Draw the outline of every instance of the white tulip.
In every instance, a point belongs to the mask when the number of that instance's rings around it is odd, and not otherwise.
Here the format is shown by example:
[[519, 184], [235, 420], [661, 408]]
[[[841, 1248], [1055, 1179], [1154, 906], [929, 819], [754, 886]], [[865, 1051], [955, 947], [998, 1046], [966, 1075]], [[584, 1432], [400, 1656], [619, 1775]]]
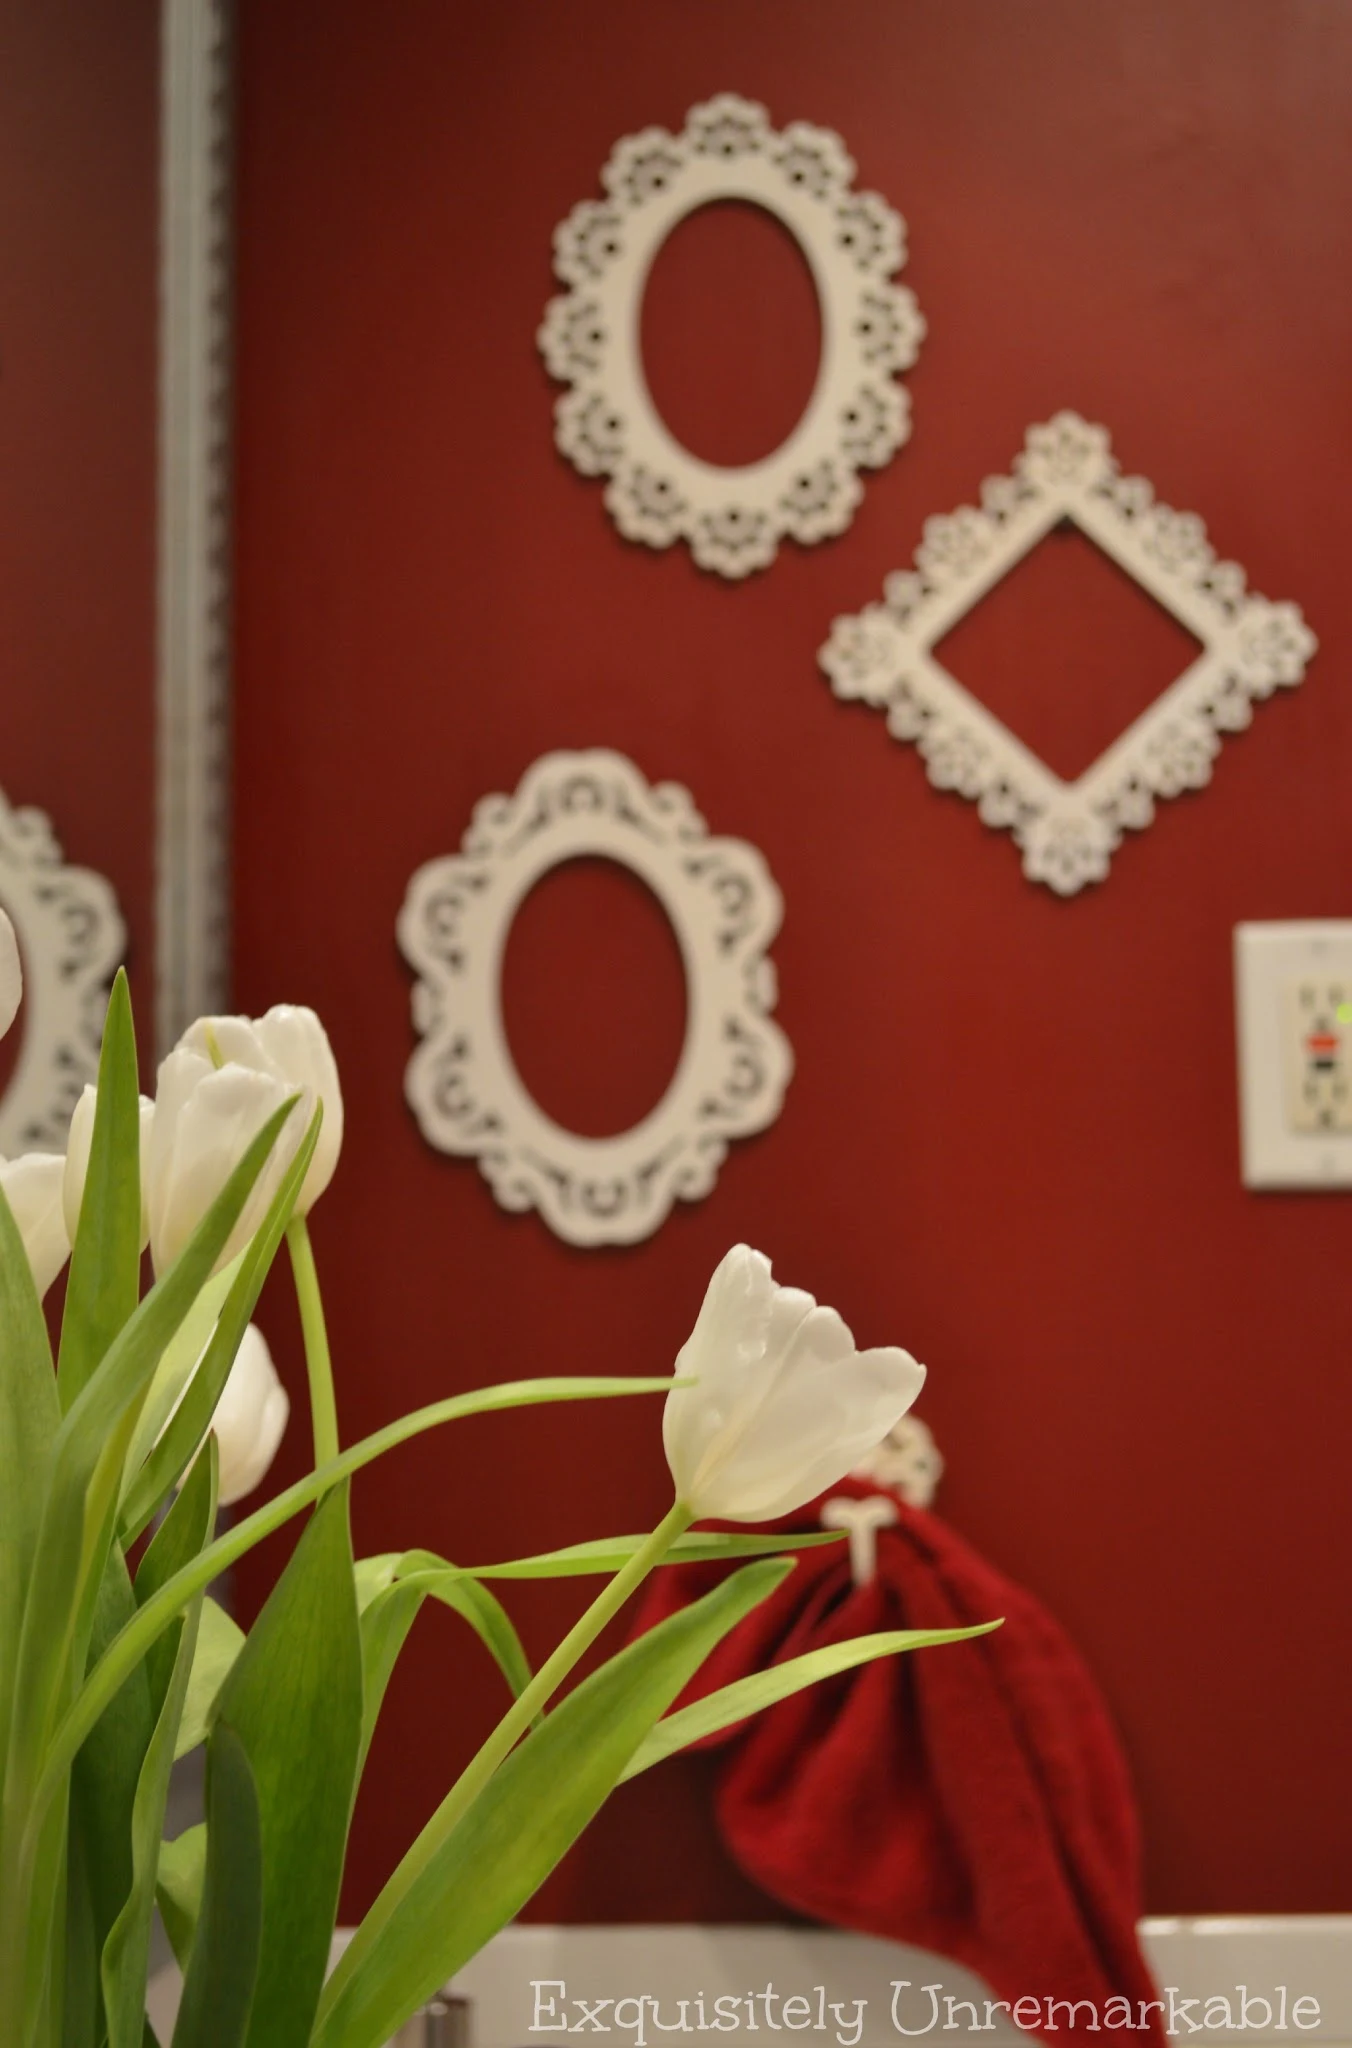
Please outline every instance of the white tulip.
[[303, 1006], [277, 1005], [257, 1020], [232, 1015], [200, 1019], [181, 1038], [180, 1045], [216, 1062], [223, 1061], [280, 1081], [287, 1092], [304, 1090], [308, 1100], [307, 1122], [317, 1098], [323, 1105], [323, 1118], [316, 1148], [296, 1204], [296, 1215], [305, 1216], [332, 1179], [341, 1149], [344, 1118], [338, 1071], [327, 1036], [315, 1011]]
[[8, 1031], [17, 1013], [22, 995], [22, 966], [15, 930], [7, 914], [0, 909], [0, 1037]]
[[[94, 1084], [86, 1084], [72, 1116], [68, 1135], [63, 1190], [63, 1202], [66, 1231], [72, 1244], [76, 1234], [91, 1152], [97, 1093]], [[149, 1134], [154, 1105], [150, 1098], [141, 1095], [139, 1100], [140, 1116], [141, 1208], [140, 1246], [143, 1251], [149, 1241], [150, 1230], [146, 1180], [146, 1169]]]
[[890, 1430], [919, 1394], [926, 1370], [901, 1348], [858, 1351], [843, 1319], [802, 1291], [774, 1284], [768, 1259], [742, 1244], [732, 1248], [715, 1270], [693, 1332], [678, 1356], [674, 1372], [697, 1383], [668, 1394], [664, 1414], [664, 1445], [678, 1495], [695, 1517], [758, 1523], [789, 1513], [841, 1479]]
[[224, 1506], [237, 1501], [258, 1487], [272, 1463], [289, 1419], [289, 1400], [277, 1374], [266, 1341], [256, 1325], [250, 1324], [246, 1329], [215, 1411], [210, 1431], [217, 1437], [219, 1457], [219, 1503]]
[[0, 1160], [0, 1183], [22, 1237], [39, 1296], [44, 1296], [68, 1259], [71, 1247], [64, 1220], [62, 1195], [65, 1167], [63, 1155], [32, 1153], [10, 1161]]
[[[180, 1044], [160, 1066], [157, 1093], [144, 1163], [151, 1252], [157, 1274], [173, 1263], [262, 1126], [295, 1090], [278, 1078], [231, 1061], [217, 1067], [211, 1058]], [[312, 1110], [312, 1100], [303, 1093], [267, 1158], [235, 1227], [215, 1264], [217, 1272], [242, 1250], [258, 1227], [301, 1139]]]

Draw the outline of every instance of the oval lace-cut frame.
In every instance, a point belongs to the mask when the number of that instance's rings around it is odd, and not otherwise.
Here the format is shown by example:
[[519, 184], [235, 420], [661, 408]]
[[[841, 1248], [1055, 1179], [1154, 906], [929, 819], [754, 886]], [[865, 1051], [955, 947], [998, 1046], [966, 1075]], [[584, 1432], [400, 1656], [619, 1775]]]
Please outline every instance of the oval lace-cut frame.
[[[582, 475], [608, 477], [605, 502], [624, 537], [661, 549], [684, 539], [699, 566], [734, 580], [769, 566], [784, 535], [807, 546], [845, 531], [863, 491], [858, 471], [883, 467], [910, 434], [909, 397], [896, 378], [915, 361], [925, 329], [913, 293], [889, 281], [905, 262], [905, 223], [879, 195], [854, 189], [855, 166], [838, 134], [801, 121], [775, 131], [763, 106], [726, 93], [691, 109], [678, 136], [654, 127], [620, 140], [601, 174], [608, 198], [581, 202], [555, 232], [555, 270], [569, 289], [549, 303], [537, 339], [551, 376], [571, 386], [556, 405], [556, 442]], [[639, 312], [652, 261], [676, 223], [698, 208], [731, 199], [764, 208], [794, 236], [814, 278], [821, 316], [821, 353], [814, 390], [796, 427], [773, 453], [750, 465], [722, 468], [695, 457], [670, 434], [652, 401], [642, 367]]]
[[124, 949], [125, 929], [110, 883], [91, 870], [66, 865], [47, 815], [31, 807], [12, 808], [0, 794], [0, 903], [14, 924], [21, 951], [24, 977], [22, 1006], [13, 1029], [23, 1032], [18, 1062], [0, 1100], [0, 1156], [11, 1157], [30, 1151], [64, 1151], [71, 1116], [85, 1085], [96, 1080], [108, 984]]
[[[481, 799], [458, 854], [432, 860], [413, 874], [398, 923], [399, 945], [417, 974], [412, 1017], [421, 1041], [406, 1070], [406, 1096], [430, 1145], [450, 1155], [476, 1157], [500, 1205], [515, 1212], [535, 1208], [556, 1235], [580, 1247], [638, 1242], [659, 1228], [676, 1199], [697, 1200], [710, 1193], [731, 1140], [762, 1130], [777, 1117], [793, 1063], [789, 1043], [771, 1017], [777, 986], [767, 949], [782, 920], [782, 899], [758, 850], [738, 839], [710, 836], [687, 791], [671, 782], [650, 786], [631, 761], [611, 751], [548, 754], [532, 764], [515, 793]], [[658, 1104], [632, 1128], [613, 1137], [591, 1138], [564, 1129], [546, 1114], [524, 1085], [512, 1058], [502, 1018], [501, 969], [511, 922], [532, 886], [553, 867], [589, 854], [625, 865], [655, 893], [677, 934], [687, 980], [687, 1026], [675, 1073]]]

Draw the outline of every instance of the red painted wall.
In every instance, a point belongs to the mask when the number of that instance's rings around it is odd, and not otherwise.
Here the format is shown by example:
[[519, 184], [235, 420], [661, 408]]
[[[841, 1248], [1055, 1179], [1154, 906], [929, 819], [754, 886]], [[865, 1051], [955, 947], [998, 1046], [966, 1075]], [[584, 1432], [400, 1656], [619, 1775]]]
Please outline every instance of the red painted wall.
[[[1342, 1620], [1348, 1581], [1348, 1201], [1245, 1193], [1238, 1179], [1229, 933], [1236, 919], [1348, 914], [1351, 606], [1342, 510], [1351, 407], [1352, 14], [1318, 0], [1142, 0], [1126, 9], [1062, 0], [877, 0], [401, 7], [296, 0], [244, 8], [241, 119], [238, 531], [238, 1001], [312, 1000], [330, 1023], [348, 1089], [347, 1157], [316, 1219], [350, 1437], [445, 1391], [535, 1370], [666, 1370], [722, 1250], [743, 1237], [847, 1314], [863, 1341], [902, 1340], [932, 1367], [922, 1408], [949, 1462], [941, 1511], [1071, 1627], [1103, 1683], [1129, 1749], [1147, 1819], [1150, 1907], [1186, 1911], [1346, 1908], [1349, 1785]], [[691, 788], [711, 825], [763, 848], [788, 904], [775, 954], [798, 1070], [779, 1125], [731, 1154], [715, 1192], [634, 1251], [583, 1254], [495, 1206], [473, 1167], [431, 1153], [400, 1099], [412, 1028], [393, 924], [411, 870], [457, 845], [477, 796], [510, 788], [543, 749], [603, 742]], [[618, 539], [592, 486], [557, 458], [534, 332], [551, 289], [550, 232], [596, 181], [614, 139], [726, 88], [841, 131], [869, 185], [905, 212], [929, 338], [913, 375], [914, 442], [869, 486], [851, 532], [737, 588]], [[1202, 516], [1260, 591], [1302, 603], [1323, 644], [1308, 681], [1225, 749], [1209, 792], [1167, 806], [1099, 888], [1067, 903], [1023, 882], [1010, 844], [935, 790], [875, 714], [834, 702], [814, 660], [833, 616], [874, 597], [921, 531], [1011, 461], [1028, 425], [1067, 405], [1109, 425], [1123, 463]], [[649, 1524], [667, 1501], [655, 1407], [636, 1402], [467, 1424], [401, 1452], [359, 1483], [356, 1533], [365, 1550], [417, 1542], [476, 1559]], [[681, 1026], [670, 940], [641, 896], [610, 877], [566, 876], [526, 911], [509, 960], [508, 1015], [522, 1062], [547, 1103], [590, 1128], [630, 1117], [661, 1087]], [[772, 230], [728, 217], [687, 229], [659, 268], [645, 331], [654, 386], [691, 443], [727, 460], [774, 441], [809, 383], [816, 318], [795, 256]], [[954, 638], [953, 665], [1053, 758], [1087, 757], [1177, 666], [1174, 634], [1075, 543], [1053, 544]], [[752, 1917], [773, 1912], [720, 1857], [696, 1761], [628, 1787], [536, 1904], [559, 1918]], [[447, 1617], [429, 1617], [395, 1686], [357, 1822], [349, 1913], [362, 1906], [499, 1706], [494, 1676]], [[540, 1587], [515, 1602], [530, 1647], [547, 1646], [578, 1594]], [[299, 1390], [294, 1314], [275, 1288], [267, 1325]], [[276, 1553], [244, 1575], [254, 1602]], [[278, 1477], [301, 1466], [297, 1427]]]
[[153, 1012], [154, 672], [158, 154], [158, 9], [153, 0], [117, 5], [0, 3], [0, 786], [11, 806], [33, 805], [49, 813], [68, 861], [94, 866], [114, 884], [128, 925], [130, 966], [145, 1058], [151, 1056]]

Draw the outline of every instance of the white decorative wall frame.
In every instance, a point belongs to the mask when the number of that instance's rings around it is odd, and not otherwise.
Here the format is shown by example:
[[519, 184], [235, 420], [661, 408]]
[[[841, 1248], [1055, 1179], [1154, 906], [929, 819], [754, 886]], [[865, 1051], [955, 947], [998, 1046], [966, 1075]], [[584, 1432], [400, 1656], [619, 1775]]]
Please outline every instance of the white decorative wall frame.
[[[820, 658], [837, 696], [883, 708], [893, 737], [917, 745], [932, 783], [976, 802], [985, 824], [1011, 831], [1028, 877], [1067, 897], [1104, 877], [1125, 832], [1151, 824], [1157, 800], [1206, 786], [1223, 737], [1249, 726], [1254, 702], [1299, 683], [1317, 643], [1296, 606], [1247, 593], [1242, 569], [1217, 560], [1200, 518], [1157, 503], [1148, 481], [1120, 475], [1106, 430], [1066, 411], [1032, 429], [1010, 475], [987, 478], [977, 507], [927, 520], [913, 568], [887, 578], [884, 602], [836, 620]], [[941, 666], [931, 651], [953, 625], [1062, 520], [1070, 520], [1196, 637], [1204, 651], [1076, 781], [1062, 781]]]
[[[888, 281], [904, 264], [904, 223], [879, 195], [853, 189], [855, 166], [838, 134], [800, 121], [774, 131], [763, 106], [726, 93], [691, 109], [678, 136], [654, 126], [619, 141], [601, 174], [608, 198], [581, 202], [555, 233], [555, 270], [570, 289], [549, 304], [538, 340], [551, 376], [572, 386], [556, 407], [556, 443], [584, 476], [607, 475], [606, 504], [624, 536], [660, 549], [684, 538], [700, 566], [734, 579], [769, 565], [784, 534], [806, 545], [843, 532], [862, 493], [858, 470], [883, 466], [909, 435], [908, 398], [894, 375], [913, 364], [925, 329], [912, 292]], [[745, 201], [771, 212], [794, 235], [812, 272], [821, 311], [821, 356], [814, 391], [798, 425], [775, 452], [751, 465], [721, 468], [694, 457], [667, 431], [648, 392], [640, 356], [640, 305], [653, 258], [675, 224], [698, 207], [721, 201]]]
[[[537, 1209], [557, 1236], [583, 1246], [636, 1242], [657, 1230], [678, 1197], [692, 1201], [710, 1193], [730, 1140], [759, 1131], [775, 1120], [792, 1067], [792, 1049], [770, 1016], [776, 997], [775, 970], [765, 951], [781, 923], [782, 900], [758, 850], [737, 839], [710, 836], [687, 791], [671, 782], [650, 786], [630, 761], [611, 751], [543, 755], [527, 772], [514, 795], [491, 795], [478, 802], [459, 854], [430, 861], [413, 875], [398, 923], [399, 945], [420, 977], [413, 994], [413, 1020], [422, 1040], [407, 1069], [406, 1094], [429, 1144], [452, 1155], [475, 1156], [499, 1203], [509, 1210]], [[628, 1132], [600, 1139], [570, 1133], [548, 1117], [529, 1094], [510, 1056], [500, 1003], [501, 966], [512, 919], [531, 887], [554, 866], [581, 856], [602, 856], [632, 869], [660, 900], [678, 937], [687, 979], [687, 1032], [675, 1074], [657, 1106]]]
[[64, 1149], [71, 1113], [86, 1083], [96, 1079], [108, 983], [122, 954], [125, 930], [110, 884], [92, 871], [65, 865], [47, 816], [33, 808], [12, 809], [0, 795], [0, 902], [15, 926], [23, 961], [24, 995], [15, 1031], [22, 1036], [17, 1064], [0, 1101], [0, 1155]]

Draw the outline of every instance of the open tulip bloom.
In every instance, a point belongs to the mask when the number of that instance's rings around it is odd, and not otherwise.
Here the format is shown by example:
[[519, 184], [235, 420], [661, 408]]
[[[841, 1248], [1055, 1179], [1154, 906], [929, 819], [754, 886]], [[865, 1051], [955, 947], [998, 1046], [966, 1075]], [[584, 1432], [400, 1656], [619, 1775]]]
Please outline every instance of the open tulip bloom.
[[[67, 1159], [0, 1177], [0, 2045], [20, 2048], [144, 2048], [149, 1932], [157, 1903], [185, 1975], [175, 2048], [377, 2048], [520, 1909], [620, 1780], [819, 1678], [879, 1656], [980, 1631], [900, 1632], [836, 1644], [676, 1710], [673, 1705], [714, 1646], [791, 1571], [799, 1537], [696, 1531], [697, 1518], [763, 1521], [812, 1498], [880, 1440], [917, 1395], [924, 1373], [902, 1350], [859, 1351], [835, 1312], [772, 1281], [767, 1260], [739, 1245], [720, 1264], [674, 1377], [527, 1378], [448, 1397], [341, 1449], [332, 1370], [307, 1216], [338, 1164], [343, 1105], [328, 1039], [311, 1011], [201, 1020], [164, 1063], [153, 1108], [141, 1105], [129, 998], [121, 975], [110, 997], [96, 1093], [78, 1110]], [[661, 1393], [676, 1501], [650, 1535], [610, 1537], [523, 1559], [463, 1568], [422, 1549], [354, 1561], [347, 1500], [353, 1474], [411, 1436], [496, 1408]], [[508, 1704], [498, 1727], [466, 1762], [326, 1979], [352, 1803], [389, 1675], [420, 1606], [429, 1597], [474, 1631], [503, 1674]], [[286, 1422], [286, 1399], [250, 1316], [283, 1239], [291, 1256], [306, 1351], [315, 1469], [218, 1535], [217, 1509], [261, 1480]], [[717, 1587], [562, 1691], [580, 1658], [646, 1574], [666, 1561], [741, 1559]], [[533, 1672], [493, 1581], [565, 1575], [599, 1577], [602, 1589], [550, 1657]], [[299, 1515], [306, 1523], [290, 1560], [247, 1636], [209, 1596], [207, 1587], [262, 1538]], [[172, 1762], [205, 1744], [206, 1822], [169, 1842], [161, 1840]], [[0, 912], [0, 1030], [14, 1017], [20, 986], [17, 947]], [[53, 1362], [40, 1296], [71, 1246], [58, 1353]], [[141, 1253], [148, 1234], [157, 1278], [141, 1295]]]

